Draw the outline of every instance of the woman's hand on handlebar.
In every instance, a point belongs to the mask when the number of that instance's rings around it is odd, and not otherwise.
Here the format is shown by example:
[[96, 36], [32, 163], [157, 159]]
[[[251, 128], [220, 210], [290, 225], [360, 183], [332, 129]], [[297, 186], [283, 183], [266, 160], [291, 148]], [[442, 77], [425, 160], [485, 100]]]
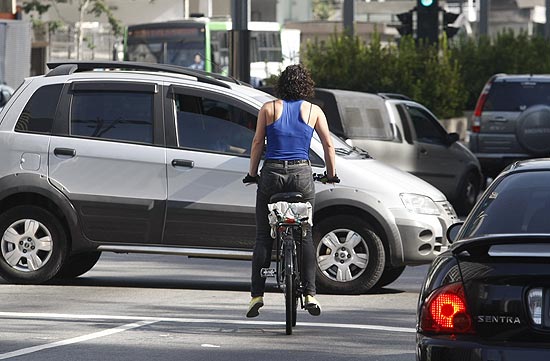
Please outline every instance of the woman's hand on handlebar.
[[247, 185], [254, 184], [258, 184], [259, 178], [259, 176], [258, 175], [252, 176], [251, 175], [247, 173], [247, 175], [243, 178], [242, 182]]
[[334, 175], [334, 177], [328, 177], [327, 173], [325, 171], [324, 174], [313, 174], [313, 179], [316, 181], [318, 181], [324, 184], [330, 183], [331, 184], [340, 183], [340, 180], [337, 175]]

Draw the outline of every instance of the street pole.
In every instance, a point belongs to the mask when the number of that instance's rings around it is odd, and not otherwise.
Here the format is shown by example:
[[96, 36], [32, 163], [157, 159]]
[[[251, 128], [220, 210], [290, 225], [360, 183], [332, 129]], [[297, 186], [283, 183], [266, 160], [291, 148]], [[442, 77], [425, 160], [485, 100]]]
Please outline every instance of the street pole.
[[232, 18], [232, 29], [230, 32], [230, 68], [232, 76], [246, 83], [250, 83], [250, 37], [248, 29], [248, 0], [232, 0], [231, 4]]
[[490, 0], [480, 0], [480, 10], [479, 31], [479, 35], [488, 35], [488, 16], [490, 4]]
[[344, 0], [343, 16], [344, 28], [345, 31], [347, 35], [352, 36], [354, 35], [354, 1], [356, 0]]
[[545, 4], [546, 10], [546, 14], [545, 33], [545, 38], [548, 40], [550, 40], [550, 0], [546, 0]]

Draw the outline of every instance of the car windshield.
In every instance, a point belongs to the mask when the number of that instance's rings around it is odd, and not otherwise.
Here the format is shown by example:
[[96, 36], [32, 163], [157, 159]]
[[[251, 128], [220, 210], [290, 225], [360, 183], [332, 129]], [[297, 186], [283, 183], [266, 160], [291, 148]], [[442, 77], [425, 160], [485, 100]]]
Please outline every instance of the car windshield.
[[539, 233], [550, 234], [550, 171], [534, 171], [514, 174], [504, 177], [491, 192], [484, 195], [479, 207], [464, 226], [462, 238], [466, 238], [498, 234], [516, 234]]
[[527, 82], [497, 82], [492, 85], [484, 106], [484, 111], [522, 111], [533, 105], [542, 104], [550, 104], [550, 82]]

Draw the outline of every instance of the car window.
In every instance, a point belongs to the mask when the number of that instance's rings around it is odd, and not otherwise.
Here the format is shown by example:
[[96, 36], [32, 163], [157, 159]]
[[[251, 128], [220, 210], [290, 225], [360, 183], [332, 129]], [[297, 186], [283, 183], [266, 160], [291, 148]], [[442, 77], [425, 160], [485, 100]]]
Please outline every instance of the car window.
[[25, 106], [15, 126], [15, 131], [20, 132], [26, 132], [47, 134], [51, 133], [58, 101], [64, 84], [53, 84], [44, 86], [35, 91]]
[[464, 237], [470, 237], [481, 236], [491, 234], [524, 233], [550, 233], [550, 174], [546, 172], [529, 172], [510, 175], [502, 180], [494, 189], [481, 200], [480, 206], [471, 217], [471, 222], [465, 224]]
[[219, 99], [180, 94], [176, 94], [175, 99], [178, 141], [179, 147], [241, 155], [250, 155], [250, 149], [255, 130], [256, 116], [234, 105]]
[[78, 136], [151, 144], [153, 140], [153, 94], [142, 92], [106, 91], [83, 91], [74, 93], [71, 106], [71, 134]]
[[353, 106], [348, 106], [344, 108], [344, 123], [347, 135], [350, 138], [362, 138], [384, 140], [389, 140], [393, 139], [393, 132], [390, 122], [383, 119], [382, 112], [377, 108], [373, 108], [366, 106], [355, 107]]
[[444, 144], [446, 132], [437, 121], [428, 113], [422, 109], [411, 106], [407, 107], [414, 128], [416, 133], [417, 139], [420, 142], [435, 144]]
[[550, 82], [496, 82], [492, 84], [483, 109], [485, 111], [522, 111], [533, 105], [542, 104], [550, 105]]

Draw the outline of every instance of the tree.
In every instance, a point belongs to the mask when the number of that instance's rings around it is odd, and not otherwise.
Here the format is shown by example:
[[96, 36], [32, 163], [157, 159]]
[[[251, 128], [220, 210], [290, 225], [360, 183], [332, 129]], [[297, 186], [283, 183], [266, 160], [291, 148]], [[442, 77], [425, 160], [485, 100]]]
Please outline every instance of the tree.
[[[105, 0], [75, 0], [74, 3], [78, 6], [79, 16], [79, 21], [74, 25], [78, 36], [77, 47], [77, 60], [80, 60], [82, 56], [82, 46], [85, 40], [82, 29], [82, 24], [86, 14], [92, 14], [98, 18], [105, 14], [111, 27], [112, 31], [115, 36], [121, 36], [124, 30], [122, 24], [114, 15], [113, 11], [107, 4]], [[67, 2], [63, 0], [48, 0], [46, 1], [33, 0], [23, 2], [23, 9], [25, 13], [29, 13], [34, 22], [33, 12], [37, 12], [40, 18], [42, 14], [46, 12], [52, 5], [54, 6], [58, 3]], [[88, 42], [89, 46], [93, 43]]]

